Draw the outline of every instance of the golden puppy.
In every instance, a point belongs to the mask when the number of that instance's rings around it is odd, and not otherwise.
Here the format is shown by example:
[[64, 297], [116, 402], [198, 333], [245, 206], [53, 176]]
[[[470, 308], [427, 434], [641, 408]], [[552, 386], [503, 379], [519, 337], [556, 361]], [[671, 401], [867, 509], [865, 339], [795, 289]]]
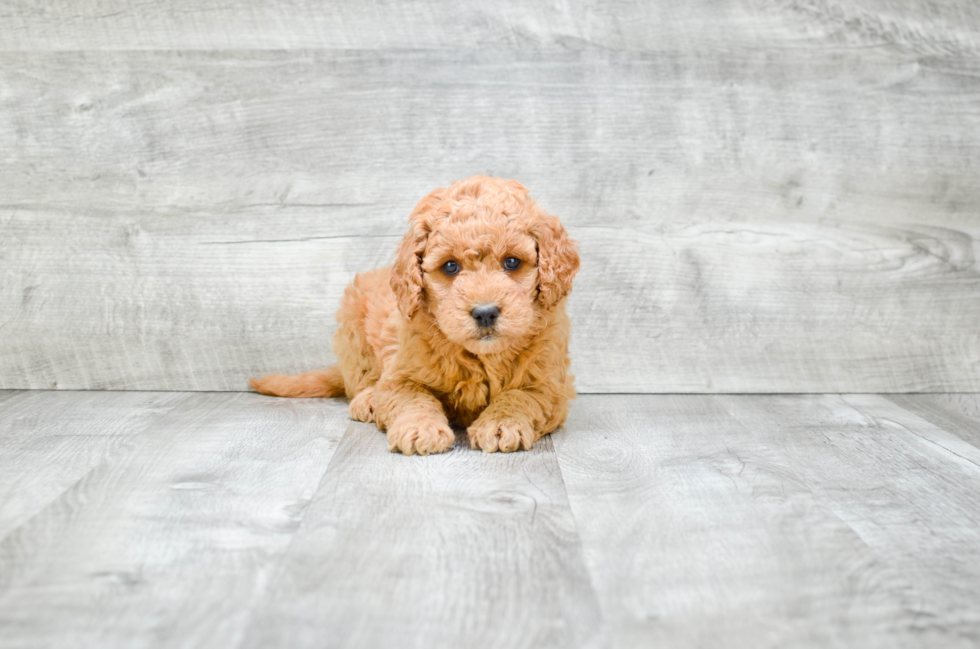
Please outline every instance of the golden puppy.
[[564, 302], [579, 266], [579, 255], [557, 217], [545, 213], [519, 182], [476, 176], [431, 193], [416, 205], [393, 266], [357, 275], [345, 292], [337, 317], [340, 326], [332, 344], [339, 363], [327, 369], [293, 376], [271, 375], [249, 382], [260, 393], [290, 397], [349, 397], [352, 419], [375, 423], [386, 432], [390, 448], [408, 455], [445, 452], [455, 443], [451, 423], [466, 427], [471, 447], [490, 452], [530, 449], [534, 441], [561, 425], [567, 417], [567, 401], [575, 396], [568, 355], [570, 325]]

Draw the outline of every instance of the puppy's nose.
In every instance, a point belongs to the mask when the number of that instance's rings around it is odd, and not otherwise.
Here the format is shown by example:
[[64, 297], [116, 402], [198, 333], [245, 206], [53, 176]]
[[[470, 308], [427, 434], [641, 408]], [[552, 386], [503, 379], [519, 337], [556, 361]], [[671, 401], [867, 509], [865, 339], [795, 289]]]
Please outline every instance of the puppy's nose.
[[480, 327], [488, 328], [494, 325], [499, 315], [499, 308], [493, 304], [484, 304], [476, 307], [471, 311], [471, 315], [476, 321]]

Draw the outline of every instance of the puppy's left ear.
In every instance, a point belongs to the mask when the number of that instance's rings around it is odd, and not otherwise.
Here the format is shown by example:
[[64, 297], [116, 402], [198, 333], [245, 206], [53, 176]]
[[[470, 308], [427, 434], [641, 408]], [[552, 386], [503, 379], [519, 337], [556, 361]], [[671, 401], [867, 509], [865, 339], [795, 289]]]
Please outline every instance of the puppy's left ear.
[[568, 294], [572, 287], [572, 281], [580, 266], [580, 259], [575, 245], [556, 216], [541, 213], [531, 232], [537, 241], [538, 253], [538, 302], [545, 308], [552, 307], [561, 301]]

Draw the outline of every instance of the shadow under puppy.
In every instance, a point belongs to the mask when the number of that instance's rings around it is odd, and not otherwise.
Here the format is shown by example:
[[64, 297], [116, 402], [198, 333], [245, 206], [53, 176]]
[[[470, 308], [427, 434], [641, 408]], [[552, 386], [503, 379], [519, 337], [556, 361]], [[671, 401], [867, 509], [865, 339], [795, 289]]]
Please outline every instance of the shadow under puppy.
[[410, 455], [446, 452], [455, 442], [450, 423], [466, 427], [470, 445], [488, 452], [530, 449], [535, 440], [559, 427], [566, 419], [569, 399], [575, 396], [568, 355], [570, 324], [564, 304], [580, 262], [576, 248], [556, 216], [545, 213], [519, 182], [477, 175], [429, 194], [416, 205], [393, 266], [358, 274], [346, 291], [336, 318], [340, 325], [332, 344], [339, 363], [325, 370], [290, 376], [272, 374], [249, 382], [260, 393], [289, 397], [349, 397], [352, 419], [375, 423], [386, 432], [390, 450]]

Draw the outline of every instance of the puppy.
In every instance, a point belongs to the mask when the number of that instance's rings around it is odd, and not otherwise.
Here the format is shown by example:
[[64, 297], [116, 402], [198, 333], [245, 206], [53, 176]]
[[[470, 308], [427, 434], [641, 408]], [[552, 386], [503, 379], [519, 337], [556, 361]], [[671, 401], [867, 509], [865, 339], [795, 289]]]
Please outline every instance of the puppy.
[[332, 344], [339, 363], [325, 370], [290, 376], [274, 374], [249, 382], [257, 392], [286, 397], [349, 397], [351, 418], [374, 423], [386, 433], [390, 450], [408, 455], [442, 453], [455, 443], [451, 423], [466, 428], [470, 446], [487, 452], [529, 449], [538, 438], [558, 428], [566, 419], [569, 400], [575, 396], [568, 355], [570, 324], [564, 305], [580, 263], [576, 248], [556, 216], [547, 214], [517, 181], [476, 176], [432, 192], [418, 203], [410, 216], [410, 225], [392, 266], [357, 275], [345, 292], [337, 317], [339, 327]]

